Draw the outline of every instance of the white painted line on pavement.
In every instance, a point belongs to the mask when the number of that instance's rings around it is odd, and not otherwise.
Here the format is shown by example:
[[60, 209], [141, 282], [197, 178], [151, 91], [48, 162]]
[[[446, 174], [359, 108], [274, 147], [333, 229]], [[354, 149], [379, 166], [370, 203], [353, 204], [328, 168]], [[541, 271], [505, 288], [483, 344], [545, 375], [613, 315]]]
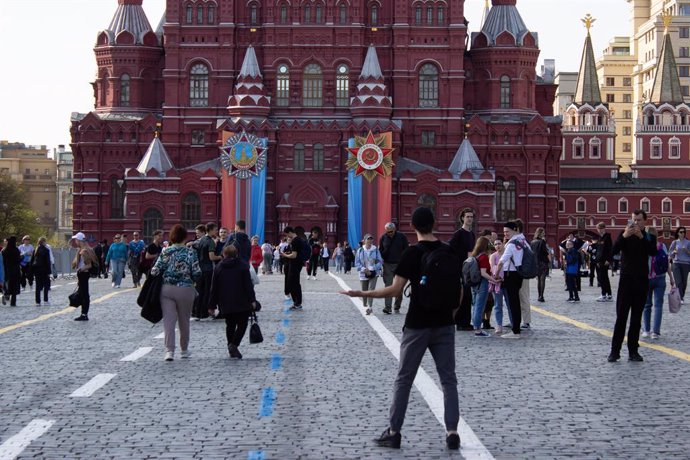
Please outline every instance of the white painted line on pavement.
[[161, 333], [154, 337], [157, 339], [163, 339], [165, 335], [164, 331], [163, 333], [162, 331]]
[[113, 378], [117, 375], [115, 374], [110, 374], [107, 373], [103, 374], [99, 374], [94, 377], [88, 382], [73, 392], [69, 397], [88, 397], [95, 393], [99, 389], [109, 382]]
[[34, 419], [18, 433], [6, 440], [0, 447], [0, 460], [12, 460], [19, 456], [24, 449], [29, 446], [31, 442], [38, 438], [47, 431], [56, 422], [52, 420]]
[[122, 358], [120, 361], [127, 361], [132, 362], [137, 360], [146, 355], [152, 351], [153, 347], [141, 347], [132, 353]]
[[[444, 402], [443, 393], [424, 369], [420, 366], [414, 383], [440, 424], [445, 428], [444, 417]], [[479, 439], [464, 419], [460, 416], [458, 428], [461, 440], [461, 453], [465, 459], [495, 459]], [[366, 315], [362, 299], [348, 297], [382, 340], [384, 344], [399, 362], [400, 343], [394, 334], [389, 331], [375, 315]], [[352, 290], [343, 279], [335, 275], [328, 273], [331, 277], [335, 279], [343, 290]]]

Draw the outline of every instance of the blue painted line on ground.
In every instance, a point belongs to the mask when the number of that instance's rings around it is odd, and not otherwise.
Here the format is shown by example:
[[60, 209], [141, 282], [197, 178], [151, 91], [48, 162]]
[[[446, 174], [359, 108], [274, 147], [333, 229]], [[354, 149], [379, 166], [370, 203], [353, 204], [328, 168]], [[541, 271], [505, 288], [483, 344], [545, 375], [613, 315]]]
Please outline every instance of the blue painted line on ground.
[[275, 392], [272, 387], [268, 387], [263, 390], [263, 392], [259, 409], [259, 417], [267, 417], [273, 415], [273, 407], [275, 399]]
[[248, 456], [248, 460], [265, 460], [265, 453], [262, 451], [249, 451]]
[[274, 370], [279, 370], [282, 365], [282, 357], [278, 354], [273, 354], [271, 362], [271, 369]]
[[285, 340], [285, 335], [282, 331], [278, 331], [276, 334], [276, 343], [280, 344], [280, 345], [284, 344]]
[[287, 327], [288, 325], [289, 327], [290, 320], [287, 318], [283, 320], [283, 325]]

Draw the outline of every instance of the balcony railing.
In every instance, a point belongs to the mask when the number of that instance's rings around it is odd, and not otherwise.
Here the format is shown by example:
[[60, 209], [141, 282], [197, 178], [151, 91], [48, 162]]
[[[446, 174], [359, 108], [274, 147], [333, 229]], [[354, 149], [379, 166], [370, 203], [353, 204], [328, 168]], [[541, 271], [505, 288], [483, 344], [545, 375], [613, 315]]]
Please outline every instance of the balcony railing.
[[652, 133], [656, 132], [663, 133], [686, 132], [690, 132], [690, 125], [649, 125], [637, 124], [637, 132], [641, 132]]
[[611, 133], [615, 132], [614, 126], [604, 125], [565, 125], [562, 129], [563, 132], [572, 132], [603, 133]]

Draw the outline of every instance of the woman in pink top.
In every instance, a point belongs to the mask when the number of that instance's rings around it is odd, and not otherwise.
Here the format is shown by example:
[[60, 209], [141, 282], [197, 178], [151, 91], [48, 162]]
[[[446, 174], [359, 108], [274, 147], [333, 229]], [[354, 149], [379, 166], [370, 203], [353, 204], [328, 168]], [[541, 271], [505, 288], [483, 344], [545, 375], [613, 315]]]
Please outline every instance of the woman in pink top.
[[[503, 291], [500, 283], [489, 282], [489, 293], [493, 295], [494, 301], [494, 306], [493, 308], [496, 324], [495, 334], [503, 334]], [[491, 274], [495, 273], [500, 258], [504, 251], [504, 243], [500, 240], [497, 239], [494, 243], [495, 252], [490, 257]]]

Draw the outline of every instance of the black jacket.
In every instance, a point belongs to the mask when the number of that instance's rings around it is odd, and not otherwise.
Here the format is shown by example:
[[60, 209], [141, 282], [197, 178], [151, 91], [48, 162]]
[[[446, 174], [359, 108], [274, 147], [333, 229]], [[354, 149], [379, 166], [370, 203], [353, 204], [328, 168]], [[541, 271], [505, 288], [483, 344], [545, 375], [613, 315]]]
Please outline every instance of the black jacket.
[[32, 257], [31, 266], [32, 264], [32, 270], [34, 274], [41, 275], [49, 274], [52, 272], [51, 267], [50, 254], [48, 248], [44, 245], [38, 245], [38, 246]]
[[597, 254], [597, 262], [601, 263], [608, 262], [611, 264], [613, 259], [613, 245], [611, 236], [609, 233], [605, 233], [600, 239], [599, 247], [599, 251]]
[[208, 308], [211, 309], [219, 308], [221, 314], [225, 315], [235, 313], [247, 312], [251, 311], [250, 303], [256, 300], [254, 288], [252, 283], [248, 264], [238, 258], [225, 258], [215, 267], [212, 280], [210, 296]]
[[396, 231], [392, 237], [387, 234], [382, 235], [379, 242], [379, 249], [384, 262], [387, 263], [396, 264], [400, 262], [402, 254], [409, 245], [409, 243], [405, 235], [398, 231]]
[[242, 232], [236, 232], [232, 233], [225, 244], [232, 244], [236, 246], [238, 250], [240, 259], [249, 264], [251, 253], [251, 242], [247, 234]]
[[621, 278], [625, 277], [638, 279], [647, 283], [649, 272], [649, 257], [657, 255], [657, 238], [642, 230], [642, 238], [631, 236], [627, 238], [623, 238], [623, 232], [619, 235], [613, 247], [613, 255], [621, 253], [622, 257]]

